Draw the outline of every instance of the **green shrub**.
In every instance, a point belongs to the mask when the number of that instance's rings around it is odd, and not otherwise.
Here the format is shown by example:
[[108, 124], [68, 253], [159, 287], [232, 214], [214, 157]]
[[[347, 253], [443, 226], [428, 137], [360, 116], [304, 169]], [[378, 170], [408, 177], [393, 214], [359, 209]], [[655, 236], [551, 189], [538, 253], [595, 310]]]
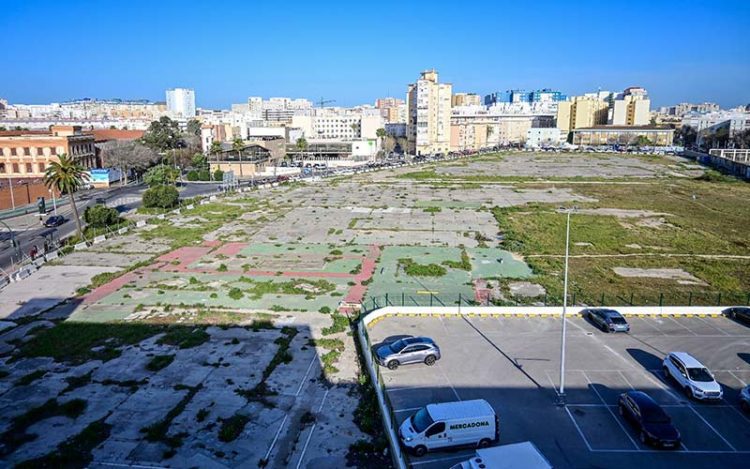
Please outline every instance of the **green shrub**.
[[241, 299], [244, 295], [242, 291], [238, 288], [235, 287], [231, 289], [230, 290], [228, 294], [229, 297], [235, 300], [237, 300]]
[[144, 174], [143, 181], [150, 187], [154, 187], [174, 183], [179, 175], [179, 170], [170, 166], [159, 165], [151, 168]]
[[198, 171], [194, 170], [192, 170], [187, 173], [187, 177], [186, 175], [188, 181], [196, 181], [200, 180]]
[[99, 204], [85, 208], [83, 216], [85, 222], [90, 226], [94, 228], [103, 228], [109, 226], [118, 224], [120, 220], [119, 214], [117, 210], [113, 208], [109, 208], [104, 205]]
[[217, 181], [222, 181], [224, 172], [222, 170], [218, 169], [214, 172], [214, 180]]
[[426, 265], [417, 263], [408, 258], [402, 258], [397, 261], [404, 269], [407, 275], [412, 276], [419, 276], [440, 277], [446, 275], [447, 271], [445, 268], [440, 265], [434, 264], [428, 264]]
[[159, 185], [151, 188], [145, 191], [142, 198], [144, 207], [149, 208], [171, 208], [178, 204], [179, 196], [178, 190], [173, 186]]

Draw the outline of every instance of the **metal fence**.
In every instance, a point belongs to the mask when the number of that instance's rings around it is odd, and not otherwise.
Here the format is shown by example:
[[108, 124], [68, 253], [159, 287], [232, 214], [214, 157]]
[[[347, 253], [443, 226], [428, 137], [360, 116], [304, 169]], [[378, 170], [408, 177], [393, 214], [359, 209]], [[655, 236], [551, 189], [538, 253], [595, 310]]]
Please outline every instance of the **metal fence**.
[[[704, 291], [690, 292], [671, 292], [645, 293], [645, 294], [633, 292], [626, 294], [598, 293], [588, 294], [581, 292], [571, 293], [568, 298], [568, 306], [709, 306], [727, 306], [750, 305], [750, 292], [708, 292]], [[436, 295], [432, 293], [416, 292], [399, 292], [397, 293], [366, 297], [362, 303], [362, 312], [366, 313], [387, 306], [421, 306], [426, 307], [449, 306], [563, 306], [562, 296], [544, 295], [524, 302], [498, 301], [485, 298], [468, 297], [460, 294], [456, 296]]]

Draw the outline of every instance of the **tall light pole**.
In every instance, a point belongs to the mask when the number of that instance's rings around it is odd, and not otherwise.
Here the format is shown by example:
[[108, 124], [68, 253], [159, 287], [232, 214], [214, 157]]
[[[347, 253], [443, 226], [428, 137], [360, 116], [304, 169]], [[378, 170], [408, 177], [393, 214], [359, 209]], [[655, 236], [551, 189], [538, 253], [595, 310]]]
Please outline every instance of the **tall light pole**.
[[13, 187], [13, 182], [11, 177], [8, 173], [8, 178], [10, 194], [11, 198], [12, 208], [14, 211], [16, 207], [15, 205], [15, 201]]
[[50, 194], [52, 195], [53, 207], [54, 211], [54, 215], [57, 215], [56, 196], [55, 198], [54, 190], [53, 189], [49, 189]]
[[566, 341], [566, 320], [568, 289], [568, 276], [569, 254], [570, 228], [570, 219], [572, 211], [576, 208], [566, 209], [567, 214], [566, 225], [565, 257], [564, 266], [564, 280], [563, 303], [562, 317], [561, 338], [560, 369], [560, 385], [558, 395], [558, 405], [565, 406], [565, 363]]

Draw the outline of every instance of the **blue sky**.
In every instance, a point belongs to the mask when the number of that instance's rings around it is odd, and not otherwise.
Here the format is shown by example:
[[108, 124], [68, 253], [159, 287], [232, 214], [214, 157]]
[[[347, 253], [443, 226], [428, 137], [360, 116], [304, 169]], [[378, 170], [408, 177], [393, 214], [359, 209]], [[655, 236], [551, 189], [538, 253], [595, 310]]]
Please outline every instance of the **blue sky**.
[[632, 85], [646, 86], [655, 106], [687, 101], [714, 101], [726, 107], [750, 103], [750, 1], [639, 0], [575, 1], [380, 1], [210, 1], [134, 0], [84, 1], [0, 0], [0, 96], [17, 103], [42, 103], [83, 97], [164, 99], [164, 89], [179, 86], [195, 88], [199, 107], [218, 108], [245, 101], [248, 96], [281, 96], [335, 99], [337, 105], [355, 105], [390, 95], [404, 97], [406, 88], [424, 68], [437, 68], [441, 81], [453, 82], [455, 91], [486, 93], [513, 88], [553, 87], [572, 95], [603, 88], [616, 91]]

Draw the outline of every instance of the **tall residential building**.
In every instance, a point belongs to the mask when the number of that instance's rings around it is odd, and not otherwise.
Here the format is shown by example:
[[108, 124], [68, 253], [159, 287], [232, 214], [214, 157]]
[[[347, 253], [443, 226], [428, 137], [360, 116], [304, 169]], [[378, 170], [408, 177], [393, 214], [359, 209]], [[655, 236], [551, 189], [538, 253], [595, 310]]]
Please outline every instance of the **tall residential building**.
[[569, 101], [558, 102], [556, 118], [557, 126], [561, 131], [566, 132], [579, 128], [584, 128], [607, 124], [610, 104], [609, 100], [604, 98], [604, 94], [599, 93], [595, 94], [571, 97]]
[[643, 126], [649, 124], [650, 118], [650, 101], [647, 93], [645, 89], [641, 87], [628, 87], [612, 101], [608, 118], [608, 124], [618, 126]]
[[499, 103], [518, 103], [525, 102], [529, 103], [540, 102], [556, 102], [565, 100], [566, 96], [559, 91], [546, 88], [532, 91], [518, 90], [509, 90], [502, 92], [494, 92], [484, 97], [484, 104], [490, 106]]
[[386, 123], [406, 123], [406, 105], [404, 100], [390, 97], [386, 98], [381, 98], [376, 100], [375, 107], [380, 110], [380, 113]]
[[452, 84], [438, 83], [438, 73], [434, 69], [422, 72], [416, 83], [409, 84], [407, 90], [407, 107], [408, 111], [407, 134], [407, 145], [408, 153], [418, 155], [436, 153], [447, 153], [450, 149], [450, 128]]
[[452, 103], [451, 103], [453, 107], [462, 106], [477, 106], [481, 105], [481, 99], [479, 95], [474, 93], [457, 93], [452, 96]]
[[674, 106], [662, 107], [658, 109], [660, 114], [678, 117], [682, 117], [687, 114], [692, 112], [703, 113], [717, 112], [721, 109], [717, 103], [706, 102], [697, 104], [685, 103], [680, 103]]
[[176, 118], [189, 119], [196, 117], [195, 96], [194, 90], [183, 88], [175, 88], [166, 90], [167, 111], [170, 115]]

